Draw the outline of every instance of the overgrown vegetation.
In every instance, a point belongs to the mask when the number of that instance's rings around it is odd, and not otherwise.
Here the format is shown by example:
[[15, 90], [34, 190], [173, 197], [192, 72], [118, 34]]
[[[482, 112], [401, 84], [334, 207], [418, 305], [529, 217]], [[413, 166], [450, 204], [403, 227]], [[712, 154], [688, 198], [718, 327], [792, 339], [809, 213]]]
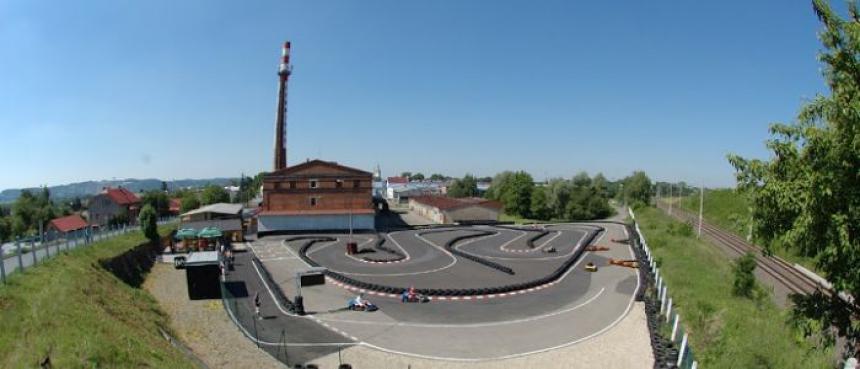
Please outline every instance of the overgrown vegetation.
[[[745, 159], [735, 155], [729, 156], [729, 161], [737, 170], [738, 187], [749, 196], [755, 237], [762, 239], [766, 247], [778, 243], [791, 247], [799, 254], [815, 258], [816, 266], [832, 284], [835, 290], [842, 291], [855, 297], [860, 296], [860, 169], [860, 9], [855, 1], [848, 2], [848, 18], [844, 19], [834, 12], [826, 0], [813, 0], [813, 8], [824, 29], [819, 34], [823, 49], [819, 57], [823, 64], [822, 72], [830, 94], [819, 95], [801, 108], [796, 123], [774, 124], [769, 128], [772, 135], [766, 146], [772, 153], [772, 160]], [[817, 294], [793, 297], [799, 317], [806, 318], [806, 322], [798, 322], [810, 334], [821, 334], [830, 339], [832, 325], [854, 345], [846, 344], [846, 355], [860, 354], [860, 322], [849, 305], [836, 298]]]
[[742, 297], [752, 298], [756, 289], [756, 278], [754, 274], [756, 266], [756, 259], [755, 254], [751, 252], [747, 252], [745, 255], [735, 260], [733, 264], [733, 291], [734, 295]]
[[195, 368], [190, 361], [168, 343], [159, 333], [158, 328], [168, 330], [168, 318], [159, 310], [156, 302], [147, 292], [125, 284], [99, 264], [99, 260], [115, 257], [147, 240], [139, 233], [132, 232], [60, 255], [22, 273], [13, 274], [5, 286], [0, 286], [0, 368], [35, 368], [48, 355], [54, 368]]
[[676, 222], [658, 210], [650, 207], [645, 207], [636, 212], [636, 217], [656, 259], [661, 260], [661, 272], [667, 283], [674, 302], [674, 308], [679, 312], [690, 335], [690, 341], [701, 368], [824, 368], [833, 367], [831, 348], [817, 348], [810, 342], [803, 339], [799, 331], [792, 329], [787, 323], [789, 313], [776, 307], [770, 298], [749, 298], [734, 296], [733, 291], [733, 263], [716, 248], [696, 239], [689, 225]]
[[452, 183], [448, 188], [447, 195], [451, 197], [473, 197], [478, 196], [477, 179], [470, 174], [466, 174], [462, 179], [455, 179]]
[[159, 241], [159, 236], [157, 228], [157, 215], [155, 209], [151, 205], [147, 204], [148, 205], [144, 205], [139, 215], [139, 223], [141, 227], [142, 234], [151, 242], [155, 243]]

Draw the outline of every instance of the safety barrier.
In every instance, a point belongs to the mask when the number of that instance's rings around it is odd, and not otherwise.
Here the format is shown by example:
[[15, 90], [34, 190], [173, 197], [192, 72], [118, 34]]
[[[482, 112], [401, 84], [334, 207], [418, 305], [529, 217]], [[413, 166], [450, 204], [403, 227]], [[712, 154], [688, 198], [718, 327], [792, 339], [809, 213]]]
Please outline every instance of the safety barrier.
[[[696, 360], [692, 349], [688, 343], [688, 335], [681, 322], [681, 317], [672, 307], [673, 301], [669, 294], [668, 289], [637, 222], [633, 210], [627, 209], [633, 223], [630, 241], [634, 243], [634, 251], [640, 262], [639, 270], [641, 279], [646, 288], [637, 293], [637, 300], [644, 301], [653, 352], [655, 359], [655, 368], [670, 368], [697, 369], [698, 364]], [[666, 338], [661, 331], [667, 328], [671, 332]], [[650, 289], [650, 293], [645, 292]]]

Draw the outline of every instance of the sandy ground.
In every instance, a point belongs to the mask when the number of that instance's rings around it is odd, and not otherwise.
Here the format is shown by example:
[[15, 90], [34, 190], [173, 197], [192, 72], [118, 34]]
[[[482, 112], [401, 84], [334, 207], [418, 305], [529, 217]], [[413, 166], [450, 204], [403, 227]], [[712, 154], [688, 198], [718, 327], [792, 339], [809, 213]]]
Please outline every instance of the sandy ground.
[[204, 300], [192, 301], [188, 299], [184, 270], [177, 270], [168, 264], [156, 264], [148, 275], [143, 287], [156, 298], [161, 308], [170, 318], [173, 331], [206, 365], [213, 369], [224, 368], [284, 368], [285, 366], [257, 347], [239, 331], [238, 327], [229, 319], [220, 300]]

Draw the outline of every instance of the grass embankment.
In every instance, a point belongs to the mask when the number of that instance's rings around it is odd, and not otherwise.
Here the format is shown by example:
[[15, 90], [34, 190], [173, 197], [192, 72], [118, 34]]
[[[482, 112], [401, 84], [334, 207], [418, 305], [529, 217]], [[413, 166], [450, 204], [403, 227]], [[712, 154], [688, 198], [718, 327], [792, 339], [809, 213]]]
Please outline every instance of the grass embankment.
[[[748, 201], [739, 193], [732, 189], [715, 189], [704, 191], [703, 212], [705, 220], [715, 226], [733, 233], [745, 239], [749, 231], [750, 215]], [[815, 259], [799, 255], [796, 251], [787, 248], [776, 242], [771, 248], [774, 254], [786, 260], [803, 266], [808, 269], [815, 271]], [[700, 198], [698, 193], [692, 196], [684, 198], [680, 201], [681, 207], [695, 214], [699, 213]]]
[[661, 272], [667, 283], [674, 306], [680, 314], [684, 325], [690, 333], [691, 344], [701, 367], [712, 369], [719, 368], [824, 368], [833, 367], [830, 350], [816, 350], [796, 332], [786, 324], [786, 312], [776, 307], [767, 295], [753, 299], [737, 297], [732, 294], [733, 273], [731, 261], [716, 248], [696, 239], [691, 227], [673, 220], [659, 210], [650, 207], [637, 210], [636, 217], [655, 257], [661, 263]]
[[[156, 302], [146, 291], [129, 286], [102, 267], [98, 261], [119, 255], [146, 241], [140, 232], [132, 232], [57, 256], [21, 273], [12, 274], [5, 286], [0, 285], [0, 368], [33, 368], [48, 355], [54, 368], [194, 368], [193, 364], [159, 335], [158, 326], [169, 332], [168, 319], [159, 309]], [[161, 229], [163, 235], [168, 229]]]

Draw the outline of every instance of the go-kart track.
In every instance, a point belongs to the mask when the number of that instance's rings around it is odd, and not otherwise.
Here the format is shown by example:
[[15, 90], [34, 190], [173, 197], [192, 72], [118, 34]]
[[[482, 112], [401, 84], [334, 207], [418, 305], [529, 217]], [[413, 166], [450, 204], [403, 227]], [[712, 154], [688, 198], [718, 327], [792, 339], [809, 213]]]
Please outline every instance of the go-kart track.
[[[609, 264], [609, 260], [635, 259], [629, 244], [612, 241], [628, 238], [625, 226], [613, 223], [549, 224], [541, 228], [489, 226], [454, 227], [352, 235], [360, 252], [351, 255], [346, 253], [349, 236], [341, 233], [292, 236], [268, 236], [253, 242], [252, 249], [283, 293], [291, 299], [296, 295], [295, 274], [314, 266], [322, 266], [331, 271], [325, 285], [302, 288], [307, 317], [357, 344], [393, 353], [434, 359], [472, 361], [511, 358], [555, 349], [586, 341], [610, 329], [630, 311], [639, 283], [638, 270]], [[347, 302], [360, 292], [380, 310], [372, 312], [346, 310]], [[428, 296], [429, 302], [401, 302], [400, 291], [410, 287]], [[585, 267], [589, 262], [599, 267], [596, 272], [587, 271]], [[602, 246], [609, 250], [587, 251], [587, 246]]]

